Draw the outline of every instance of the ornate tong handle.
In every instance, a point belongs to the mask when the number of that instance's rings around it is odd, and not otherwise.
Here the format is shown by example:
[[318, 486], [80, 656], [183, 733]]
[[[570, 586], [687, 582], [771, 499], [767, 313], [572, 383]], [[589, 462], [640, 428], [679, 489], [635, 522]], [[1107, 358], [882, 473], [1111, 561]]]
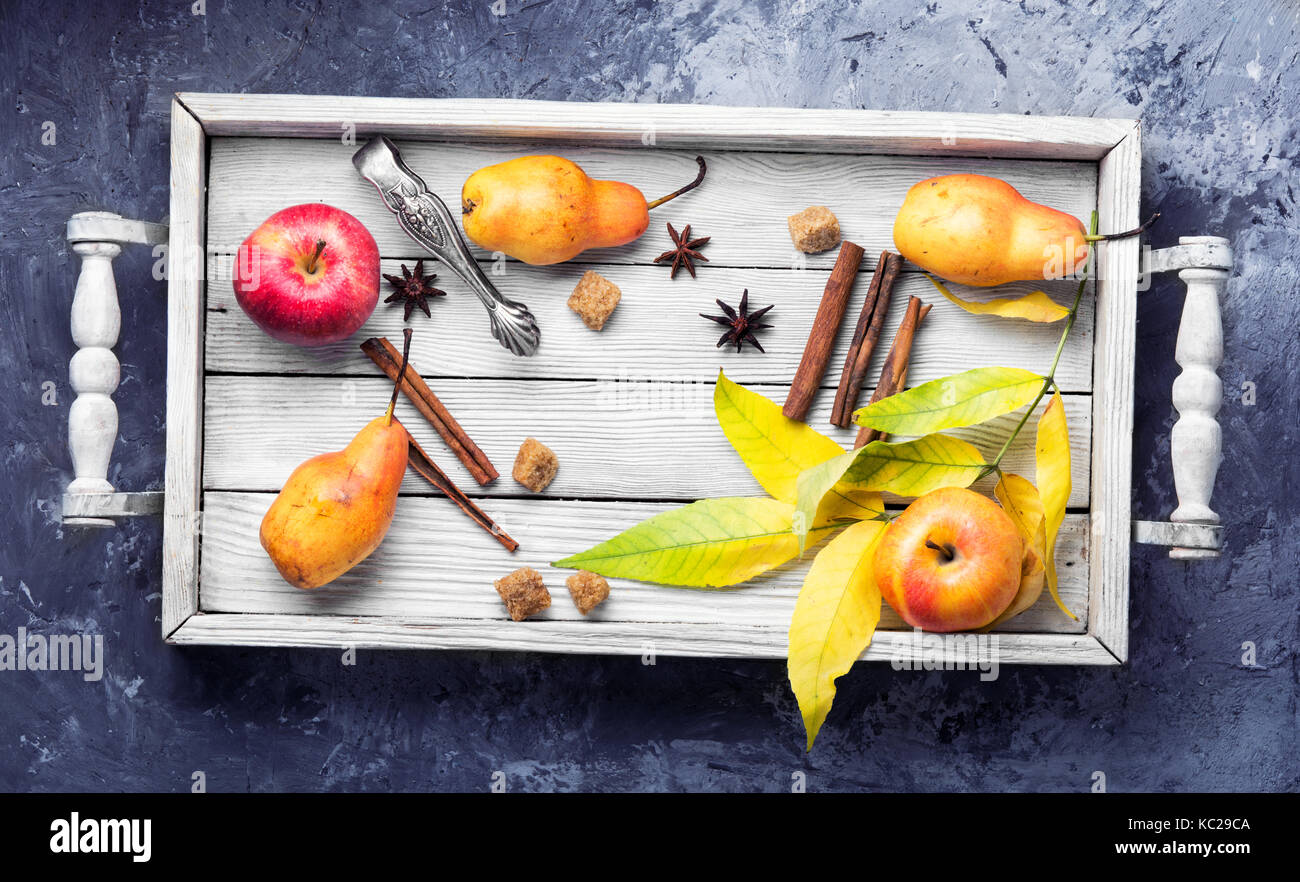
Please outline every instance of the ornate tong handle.
[[534, 354], [540, 341], [540, 334], [534, 317], [525, 305], [505, 298], [486, 277], [473, 257], [453, 217], [444, 202], [430, 190], [422, 179], [405, 165], [398, 150], [386, 136], [378, 135], [353, 155], [353, 163], [362, 176], [373, 184], [407, 235], [440, 260], [470, 286], [488, 311], [493, 336], [514, 355], [528, 356]]

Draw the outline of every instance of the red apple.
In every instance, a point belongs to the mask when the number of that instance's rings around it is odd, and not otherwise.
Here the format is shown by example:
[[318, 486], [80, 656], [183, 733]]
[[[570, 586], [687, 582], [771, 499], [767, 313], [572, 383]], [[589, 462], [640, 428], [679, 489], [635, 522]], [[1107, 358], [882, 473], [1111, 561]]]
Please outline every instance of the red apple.
[[962, 488], [943, 488], [919, 497], [888, 527], [873, 557], [875, 578], [885, 600], [911, 625], [930, 631], [943, 632], [978, 629], [990, 623], [1010, 605], [1018, 590], [1022, 575], [1023, 543], [1011, 518], [998, 504], [981, 494]]
[[262, 330], [277, 340], [303, 346], [316, 346], [342, 341], [357, 331], [371, 315], [378, 301], [380, 271], [378, 247], [370, 232], [351, 214], [320, 202], [287, 207], [268, 218], [240, 245], [234, 269], [234, 289], [239, 305]]

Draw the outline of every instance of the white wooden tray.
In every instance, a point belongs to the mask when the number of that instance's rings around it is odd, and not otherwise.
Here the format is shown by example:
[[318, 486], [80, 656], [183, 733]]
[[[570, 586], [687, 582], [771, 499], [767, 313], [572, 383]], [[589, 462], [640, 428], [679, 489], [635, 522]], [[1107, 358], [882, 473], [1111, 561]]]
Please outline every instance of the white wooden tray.
[[[563, 598], [565, 573], [546, 566], [669, 506], [708, 496], [762, 494], [715, 424], [711, 392], [718, 370], [780, 403], [796, 368], [835, 252], [802, 258], [792, 250], [784, 218], [811, 203], [832, 206], [847, 237], [866, 248], [865, 274], [891, 242], [892, 219], [909, 185], [937, 173], [976, 172], [1003, 177], [1028, 197], [1085, 219], [1095, 207], [1105, 232], [1138, 224], [1140, 137], [1136, 121], [970, 115], [531, 102], [180, 94], [173, 105], [165, 512], [162, 632], [168, 643], [502, 649], [563, 652], [785, 657], [788, 622], [809, 559], [794, 562], [738, 590], [711, 592], [613, 580], [610, 599], [585, 619]], [[504, 475], [479, 489], [405, 400], [397, 414], [441, 464], [522, 546], [512, 556], [413, 474], [408, 476], [392, 529], [376, 554], [330, 587], [305, 593], [283, 583], [258, 542], [258, 522], [289, 472], [306, 457], [339, 448], [385, 405], [390, 386], [356, 346], [368, 336], [400, 337], [402, 310], [381, 305], [353, 341], [317, 351], [284, 346], [263, 335], [237, 307], [230, 284], [232, 257], [246, 234], [277, 209], [308, 201], [326, 201], [361, 218], [378, 242], [385, 273], [423, 257], [350, 164], [359, 143], [377, 132], [395, 138], [407, 163], [452, 205], [471, 170], [516, 154], [559, 151], [597, 178], [626, 180], [651, 195], [673, 189], [693, 174], [695, 153], [706, 156], [710, 170], [703, 188], [652, 213], [649, 233], [629, 246], [586, 253], [570, 264], [534, 268], [476, 251], [504, 295], [528, 303], [542, 329], [542, 346], [533, 358], [515, 358], [491, 340], [480, 304], [450, 271], [440, 270], [432, 320], [416, 313], [412, 363]], [[1127, 657], [1131, 442], [1138, 243], [1108, 242], [1057, 371], [1072, 434], [1074, 489], [1058, 552], [1062, 597], [1080, 620], [1062, 617], [1048, 597], [1001, 629], [1001, 662], [1114, 664]], [[940, 301], [917, 339], [908, 376], [911, 385], [977, 365], [1004, 364], [1040, 371], [1050, 364], [1060, 329], [966, 315]], [[716, 329], [696, 315], [748, 289], [755, 305], [776, 304], [762, 353], [715, 350]], [[558, 602], [538, 617], [518, 624], [507, 619], [492, 581], [525, 564], [541, 570]], [[564, 303], [580, 274], [593, 267], [622, 287], [624, 299], [603, 333], [588, 331]], [[558, 452], [560, 474], [544, 494], [530, 495], [508, 477], [514, 454], [524, 437], [535, 436]], [[650, 263], [667, 246], [666, 220], [712, 237], [697, 281]], [[810, 423], [851, 447], [853, 433], [828, 426], [833, 389], [854, 322], [847, 320]], [[910, 632], [888, 608], [866, 658], [910, 657]], [[1017, 420], [1015, 414], [964, 434], [985, 452], [996, 451]], [[902, 276], [890, 319], [896, 327], [909, 293], [936, 299], [919, 272]], [[1032, 474], [1032, 433], [1024, 433], [1006, 459], [1012, 470]], [[1072, 283], [1046, 283], [1048, 294], [1068, 304]], [[847, 313], [855, 317], [867, 286], [861, 282]]]

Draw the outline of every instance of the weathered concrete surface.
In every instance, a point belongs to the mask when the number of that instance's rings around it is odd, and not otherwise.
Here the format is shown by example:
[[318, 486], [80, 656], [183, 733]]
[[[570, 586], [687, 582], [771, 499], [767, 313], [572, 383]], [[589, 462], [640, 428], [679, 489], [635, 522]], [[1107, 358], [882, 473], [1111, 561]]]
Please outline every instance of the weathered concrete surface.
[[[500, 769], [513, 789], [786, 789], [799, 769], [813, 789], [1083, 790], [1101, 770], [1111, 790], [1297, 789], [1297, 763], [1298, 390], [1293, 109], [1299, 100], [1296, 7], [1280, 1], [1242, 4], [943, 0], [913, 4], [822, 3], [502, 2], [498, 18], [487, 0], [457, 6], [208, 2], [201, 17], [186, 4], [22, 4], [0, 5], [0, 328], [0, 409], [6, 416], [0, 471], [0, 631], [103, 632], [108, 670], [97, 684], [71, 674], [0, 673], [0, 788], [182, 790], [201, 769], [210, 789], [483, 789]], [[109, 533], [62, 535], [56, 501], [71, 472], [66, 450], [68, 311], [77, 266], [61, 237], [69, 213], [95, 207], [153, 220], [167, 213], [168, 98], [177, 89], [828, 106], [1142, 117], [1145, 129], [1144, 209], [1166, 214], [1151, 241], [1166, 245], [1182, 234], [1228, 235], [1240, 262], [1225, 305], [1225, 461], [1215, 499], [1228, 527], [1223, 561], [1184, 568], [1156, 549], [1136, 548], [1132, 574], [1132, 663], [1120, 670], [1008, 669], [990, 686], [970, 674], [897, 674], [885, 666], [860, 666], [847, 679], [813, 756], [804, 757], [798, 713], [779, 663], [531, 657], [526, 655], [362, 653], [354, 668], [331, 652], [164, 649], [159, 640], [160, 525], [145, 519]], [[117, 261], [124, 317], [121, 429], [112, 478], [124, 488], [160, 487], [164, 438], [164, 286], [150, 277], [151, 256], [133, 249]], [[1161, 518], [1173, 508], [1168, 446], [1180, 283], [1163, 278], [1140, 305], [1134, 500], [1139, 517]], [[1242, 665], [1244, 642], [1256, 644], [1258, 668]], [[57, 405], [42, 406], [43, 382], [56, 383]], [[56, 124], [56, 145], [40, 143], [45, 120]]]

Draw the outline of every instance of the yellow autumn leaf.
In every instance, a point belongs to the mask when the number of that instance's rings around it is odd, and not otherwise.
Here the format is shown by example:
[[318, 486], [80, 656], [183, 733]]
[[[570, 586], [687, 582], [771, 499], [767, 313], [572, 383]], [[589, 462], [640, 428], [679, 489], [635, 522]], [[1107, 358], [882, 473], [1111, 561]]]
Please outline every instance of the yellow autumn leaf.
[[835, 680], [847, 672], [870, 643], [881, 614], [881, 595], [875, 581], [872, 564], [875, 549], [887, 525], [879, 521], [862, 521], [852, 525], [837, 536], [817, 555], [800, 591], [789, 629], [788, 672], [791, 685], [798, 702], [807, 733], [807, 749], [811, 750], [814, 740], [830, 709], [836, 692]]
[[1069, 438], [1063, 403], [1059, 390], [1054, 390], [1053, 397], [1037, 423], [1036, 472], [1039, 496], [1042, 502], [1045, 536], [1045, 551], [1044, 560], [1048, 587], [1059, 608], [1073, 619], [1078, 619], [1061, 601], [1058, 590], [1058, 579], [1055, 564], [1055, 545], [1071, 490], [1071, 462]]
[[1011, 605], [992, 622], [980, 630], [988, 631], [1016, 616], [1033, 605], [1041, 595], [1045, 582], [1045, 571], [1042, 559], [1034, 549], [1026, 547], [1022, 559], [1022, 569], [1020, 585]]
[[1004, 473], [994, 488], [994, 494], [1012, 520], [1021, 536], [1042, 556], [1045, 552], [1045, 533], [1043, 504], [1037, 489], [1024, 477], [1011, 473]]
[[[794, 505], [766, 497], [704, 499], [654, 516], [585, 551], [551, 564], [556, 567], [585, 569], [602, 575], [688, 587], [723, 587], [740, 584], [795, 557], [801, 549], [792, 531]], [[830, 526], [813, 526], [814, 541], [818, 541], [834, 529]]]
[[801, 422], [785, 417], [780, 407], [766, 398], [731, 381], [720, 371], [714, 394], [715, 412], [723, 432], [763, 489], [776, 499], [791, 503], [795, 501], [798, 474], [805, 469], [845, 452], [838, 443]]
[[1020, 586], [1010, 605], [985, 629], [990, 629], [1018, 615], [1038, 601], [1045, 583], [1045, 532], [1043, 506], [1037, 490], [1028, 480], [1019, 475], [1005, 473], [995, 487], [994, 494], [1015, 525], [1025, 545]]
[[1026, 320], [1039, 323], [1051, 323], [1069, 317], [1070, 309], [1056, 303], [1042, 290], [1037, 290], [1023, 296], [1014, 298], [1000, 298], [984, 302], [969, 301], [955, 296], [943, 283], [926, 273], [926, 277], [943, 296], [951, 302], [969, 313], [979, 315], [993, 315]]

